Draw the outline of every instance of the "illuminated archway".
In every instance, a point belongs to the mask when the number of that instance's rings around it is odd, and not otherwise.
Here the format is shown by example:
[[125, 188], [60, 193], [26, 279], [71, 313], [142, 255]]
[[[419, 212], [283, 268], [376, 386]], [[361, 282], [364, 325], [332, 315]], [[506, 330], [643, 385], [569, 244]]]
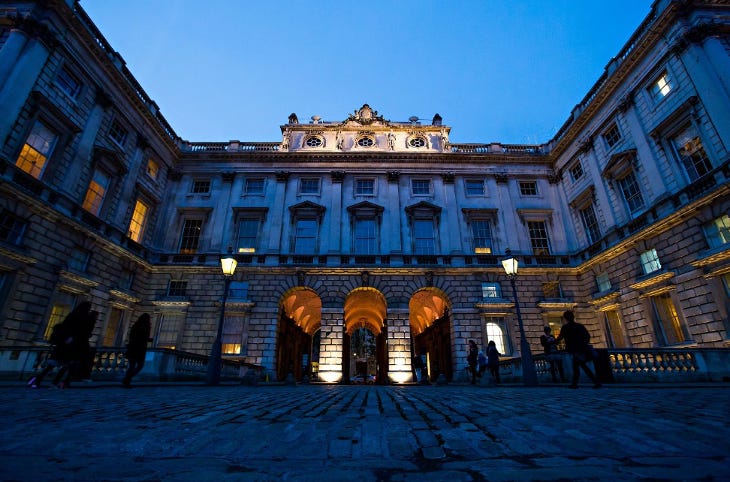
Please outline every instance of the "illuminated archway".
[[[353, 371], [368, 374], [374, 374], [378, 383], [384, 383], [387, 378], [387, 368], [388, 364], [386, 344], [386, 325], [387, 307], [385, 298], [381, 292], [373, 288], [363, 287], [351, 291], [344, 302], [344, 332], [342, 351], [342, 380], [347, 384]], [[351, 354], [355, 355], [357, 351], [353, 351], [352, 342], [360, 339], [363, 334], [361, 330], [367, 330], [375, 339], [375, 352], [373, 358], [363, 357], [363, 352], [358, 359], [351, 358]], [[354, 334], [358, 336], [353, 339]]]
[[425, 354], [427, 366], [426, 376], [433, 381], [441, 375], [450, 380], [453, 374], [451, 347], [451, 318], [448, 298], [444, 292], [436, 288], [429, 287], [419, 290], [412, 296], [409, 302], [409, 319], [411, 331], [412, 349], [413, 354]]
[[306, 375], [311, 375], [312, 362], [317, 362], [319, 350], [312, 342], [321, 326], [321, 317], [322, 303], [320, 298], [311, 288], [297, 287], [285, 292], [280, 301], [279, 320], [277, 329], [276, 348], [276, 361], [277, 379], [282, 380], [290, 373], [294, 376], [296, 380], [300, 380]]

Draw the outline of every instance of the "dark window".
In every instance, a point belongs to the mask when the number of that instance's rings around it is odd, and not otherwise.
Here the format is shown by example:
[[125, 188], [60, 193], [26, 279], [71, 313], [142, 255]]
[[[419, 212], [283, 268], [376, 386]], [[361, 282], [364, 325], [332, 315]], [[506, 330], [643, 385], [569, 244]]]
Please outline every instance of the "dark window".
[[570, 174], [573, 181], [577, 181], [578, 180], [583, 176], [584, 172], [582, 166], [582, 164], [578, 160], [569, 170]]
[[354, 248], [355, 254], [375, 254], [376, 250], [376, 224], [375, 219], [357, 219], [355, 222], [355, 229], [354, 238], [355, 244]]
[[545, 221], [530, 221], [528, 224], [529, 235], [533, 254], [538, 255], [549, 255], [550, 251], [548, 234]]
[[430, 180], [426, 179], [414, 179], [411, 183], [412, 187], [412, 191], [413, 195], [431, 195], [431, 184]]
[[486, 220], [474, 220], [471, 222], [473, 241], [473, 249], [475, 254], [492, 254], [492, 247], [491, 228], [490, 221]]
[[65, 68], [62, 68], [59, 72], [57, 76], [55, 81], [61, 90], [71, 97], [75, 99], [81, 91], [81, 82], [72, 74]]
[[258, 235], [260, 222], [259, 218], [243, 218], [239, 220], [238, 226], [237, 253], [252, 253], [256, 252]]
[[355, 184], [355, 195], [374, 195], [374, 179], [356, 179]]
[[27, 224], [26, 221], [8, 210], [3, 209], [0, 213], [0, 240], [12, 244], [19, 244]]
[[302, 178], [300, 181], [300, 194], [319, 194], [320, 190], [320, 178]]
[[189, 219], [184, 222], [181, 236], [180, 249], [180, 254], [193, 254], [197, 252], [202, 228], [202, 220], [195, 220]]
[[264, 190], [265, 182], [264, 178], [247, 178], [245, 185], [245, 194], [250, 195], [260, 195], [264, 194]]
[[521, 196], [537, 196], [538, 193], [536, 181], [520, 181], [519, 183], [520, 191]]
[[466, 196], [484, 196], [486, 191], [484, 181], [480, 179], [468, 179], [465, 181], [466, 191]]
[[175, 297], [182, 297], [186, 296], [187, 281], [175, 280], [170, 280], [168, 287], [168, 296]]
[[125, 129], [116, 121], [113, 121], [109, 131], [109, 136], [114, 142], [123, 147], [126, 141], [129, 132]]
[[609, 147], [610, 148], [614, 146], [618, 143], [621, 138], [621, 134], [617, 125], [614, 123], [603, 135], [604, 139]]
[[633, 213], [643, 208], [644, 204], [643, 196], [639, 187], [635, 173], [631, 171], [624, 177], [618, 181], [619, 187], [631, 213]]
[[196, 194], [205, 194], [210, 193], [211, 183], [210, 179], [194, 179], [191, 193]]
[[589, 243], [596, 243], [601, 237], [600, 229], [593, 205], [591, 204], [579, 211], [581, 218]]

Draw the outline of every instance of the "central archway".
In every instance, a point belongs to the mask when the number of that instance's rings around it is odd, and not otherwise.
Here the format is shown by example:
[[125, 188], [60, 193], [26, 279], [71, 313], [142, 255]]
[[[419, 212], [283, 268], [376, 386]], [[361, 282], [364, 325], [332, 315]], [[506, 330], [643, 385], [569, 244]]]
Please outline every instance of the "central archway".
[[282, 298], [280, 304], [280, 312], [277, 332], [276, 355], [276, 362], [277, 380], [283, 380], [291, 372], [296, 380], [301, 380], [305, 374], [311, 375], [312, 362], [318, 362], [318, 343], [312, 343], [321, 328], [321, 319], [322, 303], [320, 297], [312, 290], [308, 288], [299, 287], [289, 290]]
[[[342, 349], [342, 379], [343, 383], [349, 383], [353, 375], [359, 374], [375, 376], [376, 383], [386, 383], [388, 374], [388, 364], [386, 343], [387, 335], [386, 319], [387, 309], [385, 298], [381, 292], [373, 288], [363, 287], [354, 290], [348, 294], [344, 304], [344, 329]], [[368, 353], [357, 354], [352, 348], [353, 335], [357, 334], [356, 340], [361, 343], [363, 339], [369, 338], [362, 331], [370, 332], [375, 339], [375, 351], [372, 365], [368, 362]], [[357, 360], [352, 355], [358, 355]]]

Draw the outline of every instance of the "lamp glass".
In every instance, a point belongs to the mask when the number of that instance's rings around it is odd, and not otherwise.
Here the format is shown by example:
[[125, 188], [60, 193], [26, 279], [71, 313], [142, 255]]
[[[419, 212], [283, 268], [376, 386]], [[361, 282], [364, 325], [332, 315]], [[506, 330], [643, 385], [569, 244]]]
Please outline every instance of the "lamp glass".
[[222, 271], [225, 276], [232, 276], [234, 273], [237, 266], [237, 260], [233, 257], [224, 257], [220, 259]]
[[516, 275], [518, 270], [518, 265], [519, 263], [517, 257], [512, 257], [505, 259], [501, 262], [505, 271], [507, 275]]

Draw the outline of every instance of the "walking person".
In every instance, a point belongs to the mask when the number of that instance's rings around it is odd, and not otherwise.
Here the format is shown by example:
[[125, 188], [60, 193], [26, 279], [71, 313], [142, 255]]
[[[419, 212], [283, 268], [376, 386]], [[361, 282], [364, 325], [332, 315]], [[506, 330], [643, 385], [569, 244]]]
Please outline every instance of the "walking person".
[[488, 341], [487, 356], [487, 361], [489, 370], [496, 385], [498, 385], [501, 383], [499, 370], [499, 365], [501, 353], [497, 350], [496, 343], [492, 340]]
[[144, 312], [133, 325], [130, 331], [129, 338], [125, 355], [128, 361], [129, 365], [124, 378], [121, 385], [126, 388], [131, 388], [131, 381], [133, 377], [141, 371], [144, 365], [151, 328], [150, 316]]
[[593, 359], [592, 348], [590, 345], [590, 335], [587, 329], [581, 324], [576, 322], [572, 311], [565, 311], [562, 317], [565, 323], [562, 327], [559, 335], [556, 341], [565, 340], [566, 350], [572, 357], [572, 365], [573, 373], [570, 388], [578, 388], [579, 372], [580, 367], [591, 380], [594, 388], [599, 388], [602, 386], [590, 368], [587, 363]]
[[474, 340], [469, 340], [468, 344], [469, 348], [467, 359], [468, 366], [471, 373], [471, 383], [472, 385], [476, 384], [477, 369], [478, 359], [478, 354], [479, 350], [477, 345]]
[[551, 328], [548, 326], [544, 326], [544, 333], [540, 338], [541, 344], [543, 347], [546, 360], [549, 365], [549, 369], [553, 382], [558, 382], [557, 374], [559, 373], [561, 382], [565, 382], [564, 372], [562, 362], [561, 356], [558, 352], [557, 347], [558, 342], [551, 332]]

